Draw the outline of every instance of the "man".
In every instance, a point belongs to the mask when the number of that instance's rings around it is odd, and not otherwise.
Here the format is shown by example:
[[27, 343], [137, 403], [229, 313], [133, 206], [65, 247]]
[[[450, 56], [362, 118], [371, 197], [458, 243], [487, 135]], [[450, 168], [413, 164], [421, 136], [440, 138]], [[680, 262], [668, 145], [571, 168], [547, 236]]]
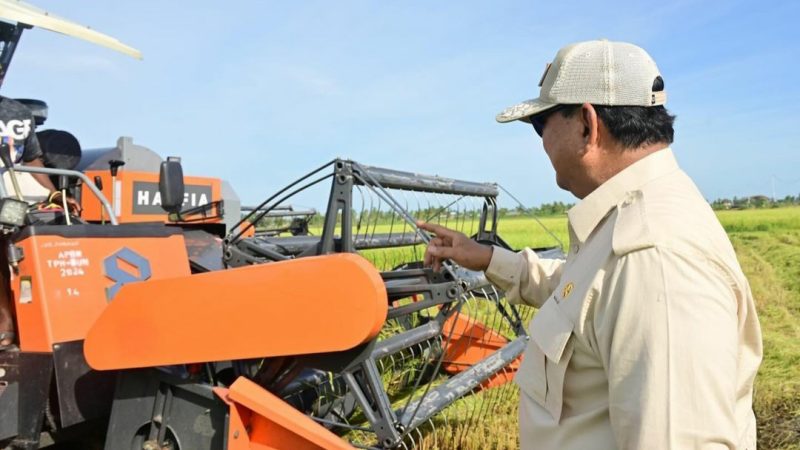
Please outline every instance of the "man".
[[756, 428], [752, 405], [753, 384], [762, 353], [760, 329], [751, 292], [727, 237], [706, 201], [688, 176], [679, 168], [669, 147], [673, 139], [673, 117], [666, 111], [664, 83], [654, 62], [645, 51], [634, 45], [603, 40], [578, 43], [561, 49], [542, 77], [540, 97], [504, 110], [496, 119], [501, 122], [522, 121], [533, 125], [556, 172], [556, 183], [582, 200], [568, 212], [570, 245], [566, 261], [542, 259], [529, 249], [517, 253], [478, 244], [460, 233], [427, 223], [419, 226], [436, 234], [426, 251], [425, 262], [438, 268], [444, 258], [485, 273], [512, 301], [540, 308], [528, 327], [531, 338], [515, 380], [520, 387], [520, 440], [522, 449], [756, 449]]
[[[14, 100], [0, 96], [0, 140], [9, 145], [12, 162], [35, 167], [43, 167], [42, 152], [35, 134], [35, 125], [32, 113], [26, 106]], [[13, 325], [10, 304], [10, 293], [8, 289], [8, 273], [6, 250], [6, 245], [2, 244], [0, 248], [0, 293], [0, 351], [5, 350], [14, 344], [16, 336]], [[18, 178], [21, 193], [26, 200], [40, 201], [46, 199], [60, 205], [60, 202], [56, 197], [60, 197], [49, 177], [43, 174], [33, 174], [19, 173]], [[7, 195], [11, 196], [15, 195], [9, 173], [5, 172], [3, 179]], [[70, 209], [78, 211], [81, 209], [73, 199], [67, 199]], [[5, 239], [0, 239], [4, 243]]]

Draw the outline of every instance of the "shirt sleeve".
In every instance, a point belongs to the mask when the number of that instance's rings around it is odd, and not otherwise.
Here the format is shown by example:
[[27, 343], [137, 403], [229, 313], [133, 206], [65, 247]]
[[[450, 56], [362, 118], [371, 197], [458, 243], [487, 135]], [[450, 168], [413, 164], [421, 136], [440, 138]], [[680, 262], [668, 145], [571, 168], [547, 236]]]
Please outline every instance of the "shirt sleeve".
[[541, 258], [532, 250], [527, 248], [518, 253], [494, 246], [490, 263], [485, 273], [489, 281], [499, 288], [504, 291], [509, 302], [518, 304], [522, 303], [537, 307], [541, 307], [544, 302], [558, 285], [561, 275], [564, 261], [559, 259], [551, 259]]
[[42, 157], [43, 155], [38, 139], [36, 135], [33, 125], [28, 136], [24, 142], [24, 151], [22, 157], [22, 161], [27, 163], [35, 160]]
[[738, 355], [737, 312], [737, 295], [725, 275], [704, 257], [682, 255], [655, 247], [623, 255], [604, 279], [604, 286], [594, 306], [594, 325], [598, 338], [598, 350], [608, 378], [610, 422], [619, 449], [737, 448], [738, 441], [735, 411]]

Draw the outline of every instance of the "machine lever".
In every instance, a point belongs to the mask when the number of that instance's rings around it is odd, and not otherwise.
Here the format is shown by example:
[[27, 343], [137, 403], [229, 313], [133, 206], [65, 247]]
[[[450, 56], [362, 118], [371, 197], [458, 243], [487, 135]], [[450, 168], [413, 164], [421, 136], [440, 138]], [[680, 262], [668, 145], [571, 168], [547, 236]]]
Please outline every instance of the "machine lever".
[[3, 137], [0, 146], [0, 160], [9, 172], [13, 187], [18, 200], [23, 201], [23, 199], [11, 157], [11, 146], [8, 141], [8, 137]]

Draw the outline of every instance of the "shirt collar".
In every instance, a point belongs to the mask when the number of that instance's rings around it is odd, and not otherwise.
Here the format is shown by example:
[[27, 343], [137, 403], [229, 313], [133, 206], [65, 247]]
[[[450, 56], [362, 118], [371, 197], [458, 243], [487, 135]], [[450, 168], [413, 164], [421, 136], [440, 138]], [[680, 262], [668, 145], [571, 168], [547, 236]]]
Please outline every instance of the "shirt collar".
[[632, 164], [615, 175], [597, 188], [568, 211], [569, 224], [579, 242], [584, 243], [589, 236], [611, 209], [624, 200], [628, 192], [636, 190], [653, 180], [678, 169], [677, 162], [671, 149], [668, 147], [651, 154]]

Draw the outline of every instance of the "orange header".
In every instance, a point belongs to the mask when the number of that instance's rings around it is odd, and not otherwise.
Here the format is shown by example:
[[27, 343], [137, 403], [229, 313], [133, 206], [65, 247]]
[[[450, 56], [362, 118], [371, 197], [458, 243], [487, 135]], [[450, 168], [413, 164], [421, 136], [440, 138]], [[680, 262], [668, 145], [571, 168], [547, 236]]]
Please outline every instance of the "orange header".
[[388, 303], [385, 287], [378, 271], [366, 260], [356, 254], [335, 254], [239, 268], [175, 278], [128, 284], [122, 287], [87, 335], [84, 347], [87, 360], [94, 369], [104, 370], [341, 351], [375, 338], [386, 319]]
[[227, 389], [214, 387], [214, 391], [230, 408], [228, 438], [228, 450], [281, 449], [306, 450], [355, 450], [352, 446], [310, 418], [260, 386], [245, 378], [240, 377]]

